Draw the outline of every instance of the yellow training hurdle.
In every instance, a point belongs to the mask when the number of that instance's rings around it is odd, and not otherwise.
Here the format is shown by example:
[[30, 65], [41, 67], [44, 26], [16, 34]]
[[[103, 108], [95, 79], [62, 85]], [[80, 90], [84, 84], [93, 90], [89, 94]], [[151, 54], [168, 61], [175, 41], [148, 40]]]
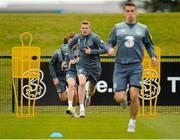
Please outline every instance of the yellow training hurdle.
[[[32, 34], [28, 33], [29, 32], [25, 32], [20, 35], [20, 38], [22, 46], [13, 47], [12, 50], [12, 78], [13, 90], [15, 99], [16, 109], [16, 116], [19, 117], [30, 117], [34, 116], [35, 112], [35, 107], [36, 97], [38, 92], [38, 88], [40, 79], [40, 48], [38, 47], [31, 46], [32, 38]], [[36, 84], [33, 96], [33, 99], [31, 96], [33, 90], [30, 84], [30, 80], [32, 79], [34, 79], [36, 80]], [[27, 46], [24, 45], [24, 43], [23, 38], [28, 36], [30, 40]], [[27, 83], [28, 85], [26, 89], [24, 88], [24, 84]], [[25, 91], [27, 92], [27, 96], [25, 99], [24, 95], [25, 97]]]
[[143, 63], [143, 67], [142, 84], [142, 88], [140, 93], [139, 96], [141, 99], [141, 106], [140, 115], [144, 116], [145, 115], [151, 115], [156, 116], [157, 107], [157, 103], [158, 95], [160, 91], [160, 82], [161, 70], [160, 72], [161, 64], [161, 53], [160, 48], [156, 46], [155, 48], [155, 52], [157, 56], [158, 64], [157, 66], [153, 66], [152, 64], [152, 60], [151, 59], [148, 55], [147, 51], [145, 50], [144, 58]]

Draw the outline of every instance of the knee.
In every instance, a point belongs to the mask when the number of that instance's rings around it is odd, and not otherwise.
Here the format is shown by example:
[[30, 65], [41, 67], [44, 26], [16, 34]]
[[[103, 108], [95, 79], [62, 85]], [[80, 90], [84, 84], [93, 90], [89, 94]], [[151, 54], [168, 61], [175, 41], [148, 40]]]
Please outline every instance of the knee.
[[85, 87], [85, 82], [80, 81], [79, 84], [80, 87]]
[[67, 80], [68, 88], [71, 90], [75, 87], [76, 81], [72, 78], [68, 78]]
[[130, 96], [131, 102], [136, 102], [139, 98], [138, 97], [138, 93], [130, 93]]
[[124, 101], [124, 94], [119, 93], [115, 93], [114, 98], [117, 103], [122, 103], [120, 102]]
[[70, 89], [74, 89], [75, 86], [74, 83], [68, 83], [68, 88]]
[[139, 95], [139, 89], [137, 88], [132, 88], [134, 87], [130, 88], [130, 96], [131, 102], [135, 102], [139, 100], [138, 93]]

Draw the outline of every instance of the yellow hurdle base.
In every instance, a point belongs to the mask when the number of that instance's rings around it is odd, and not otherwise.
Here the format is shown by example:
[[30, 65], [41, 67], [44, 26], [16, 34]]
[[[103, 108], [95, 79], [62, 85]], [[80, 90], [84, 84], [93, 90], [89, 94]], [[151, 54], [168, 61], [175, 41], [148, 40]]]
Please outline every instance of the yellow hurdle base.
[[16, 117], [19, 118], [34, 118], [35, 116], [35, 114], [16, 114]]

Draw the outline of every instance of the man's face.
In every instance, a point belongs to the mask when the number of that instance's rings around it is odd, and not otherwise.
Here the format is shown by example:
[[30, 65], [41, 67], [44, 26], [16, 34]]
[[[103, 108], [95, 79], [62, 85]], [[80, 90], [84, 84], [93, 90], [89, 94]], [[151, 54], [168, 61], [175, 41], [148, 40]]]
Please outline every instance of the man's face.
[[136, 7], [134, 6], [125, 6], [124, 13], [125, 17], [127, 22], [132, 23], [136, 22], [136, 18], [137, 14]]
[[81, 29], [80, 29], [82, 34], [85, 36], [89, 35], [89, 34], [91, 31], [90, 25], [86, 24], [81, 24]]

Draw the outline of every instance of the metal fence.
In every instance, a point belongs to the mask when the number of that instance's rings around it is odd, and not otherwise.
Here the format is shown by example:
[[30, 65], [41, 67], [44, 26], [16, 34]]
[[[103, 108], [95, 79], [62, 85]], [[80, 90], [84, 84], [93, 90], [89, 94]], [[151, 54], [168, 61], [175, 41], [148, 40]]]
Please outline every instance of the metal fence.
[[[14, 103], [13, 104], [12, 97], [12, 83], [11, 64], [11, 56], [0, 56], [0, 113], [7, 113], [12, 112], [12, 107]], [[122, 111], [122, 110], [121, 109], [119, 106], [103, 106], [99, 107], [97, 106], [93, 106], [89, 108], [88, 111], [97, 112], [111, 112]], [[41, 112], [58, 112], [63, 111], [65, 110], [65, 106], [38, 106], [37, 108], [36, 106], [36, 111]], [[180, 112], [180, 106], [168, 106], [162, 107], [162, 106], [157, 108], [157, 111], [162, 112]], [[162, 63], [163, 62], [179, 62], [180, 64], [180, 56], [161, 56]], [[101, 61], [111, 62], [113, 61], [113, 57], [102, 56], [101, 59]], [[41, 56], [41, 62], [48, 62], [50, 58], [50, 56]], [[124, 109], [123, 111], [128, 111], [128, 109]]]

